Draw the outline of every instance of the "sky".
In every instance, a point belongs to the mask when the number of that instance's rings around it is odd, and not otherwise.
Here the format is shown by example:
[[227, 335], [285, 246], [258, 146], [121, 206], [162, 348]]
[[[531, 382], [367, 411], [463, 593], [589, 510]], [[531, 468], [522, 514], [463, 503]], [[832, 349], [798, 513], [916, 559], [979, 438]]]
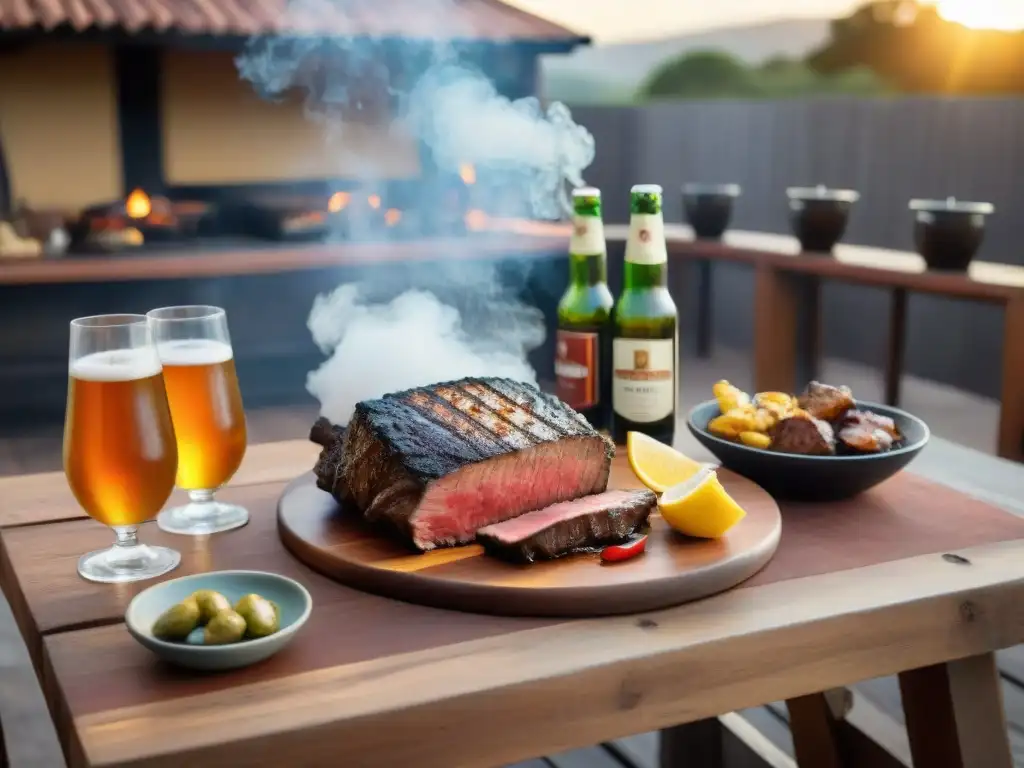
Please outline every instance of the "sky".
[[[738, 25], [779, 18], [810, 17], [837, 17], [845, 14], [862, 4], [863, 0], [506, 0], [527, 10], [554, 20], [593, 37], [596, 42], [615, 42], [668, 36], [676, 33], [721, 26]], [[945, 17], [975, 27], [1024, 28], [1024, 0], [935, 0]]]
[[517, 6], [591, 35], [597, 41], [606, 42], [661, 37], [683, 31], [746, 23], [775, 18], [812, 17], [830, 17], [843, 14], [860, 4], [858, 0], [505, 0]]

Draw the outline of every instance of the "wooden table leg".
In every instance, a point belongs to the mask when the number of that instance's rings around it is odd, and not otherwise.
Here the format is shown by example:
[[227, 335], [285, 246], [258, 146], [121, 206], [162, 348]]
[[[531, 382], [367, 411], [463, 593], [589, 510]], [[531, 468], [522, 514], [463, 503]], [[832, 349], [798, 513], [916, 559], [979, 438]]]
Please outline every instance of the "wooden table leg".
[[797, 331], [799, 298], [795, 282], [790, 279], [790, 275], [760, 263], [755, 272], [754, 323], [754, 391], [775, 391], [796, 392]]
[[901, 287], [892, 291], [891, 295], [889, 325], [888, 350], [885, 372], [885, 403], [892, 406], [898, 406], [901, 392], [901, 382], [904, 364], [907, 303], [907, 291]]
[[990, 653], [905, 672], [899, 678], [907, 729], [914, 765], [932, 768], [972, 768], [979, 765], [988, 768], [1012, 768], [1013, 764], [1007, 731], [1000, 680], [994, 654]]
[[1005, 310], [1003, 340], [1001, 403], [998, 437], [998, 455], [1004, 458], [1024, 462], [1024, 294], [1008, 302]]
[[713, 271], [713, 264], [708, 260], [698, 260], [694, 265], [697, 272], [697, 345], [696, 351], [698, 358], [710, 358], [712, 349], [713, 327]]
[[696, 766], [703, 768], [724, 768], [723, 727], [717, 717], [708, 719], [664, 729], [660, 733], [660, 768], [689, 768]]
[[799, 766], [809, 768], [843, 768], [840, 752], [837, 719], [825, 694], [818, 693], [787, 700], [787, 705], [796, 759]]
[[801, 392], [808, 382], [818, 376], [821, 342], [821, 329], [820, 282], [815, 278], [778, 270], [760, 263], [755, 271], [754, 326], [754, 387], [756, 391]]
[[797, 344], [796, 373], [797, 387], [795, 391], [802, 391], [809, 381], [820, 379], [820, 364], [822, 345], [821, 283], [815, 275], [793, 275], [790, 279], [796, 279], [799, 302], [797, 309]]

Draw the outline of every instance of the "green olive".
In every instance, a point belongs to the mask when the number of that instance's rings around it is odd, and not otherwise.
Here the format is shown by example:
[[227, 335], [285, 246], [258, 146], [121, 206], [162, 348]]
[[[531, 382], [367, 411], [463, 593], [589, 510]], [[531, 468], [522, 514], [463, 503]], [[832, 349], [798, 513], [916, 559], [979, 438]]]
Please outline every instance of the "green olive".
[[255, 638], [264, 637], [272, 634], [279, 629], [279, 611], [275, 608], [274, 604], [257, 594], [251, 593], [241, 598], [236, 604], [234, 610], [244, 618], [246, 623], [248, 636]]
[[204, 632], [204, 644], [211, 645], [229, 644], [239, 642], [246, 632], [246, 620], [233, 610], [229, 609], [217, 613], [206, 626]]
[[194, 592], [192, 596], [198, 604], [200, 611], [200, 618], [199, 623], [203, 625], [207, 624], [216, 614], [223, 610], [227, 610], [231, 609], [231, 603], [224, 595], [214, 590], [204, 589]]
[[155, 622], [152, 629], [154, 637], [164, 640], [183, 640], [199, 625], [200, 611], [195, 599], [189, 597], [166, 610]]

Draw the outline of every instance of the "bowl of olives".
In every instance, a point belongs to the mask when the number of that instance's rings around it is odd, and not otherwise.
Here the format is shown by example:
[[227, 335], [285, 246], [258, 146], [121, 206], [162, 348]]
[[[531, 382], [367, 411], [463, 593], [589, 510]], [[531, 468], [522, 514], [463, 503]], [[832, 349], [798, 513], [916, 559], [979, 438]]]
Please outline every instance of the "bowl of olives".
[[239, 668], [264, 660], [285, 647], [308, 619], [312, 608], [312, 598], [301, 584], [287, 577], [265, 572], [240, 570], [203, 573], [170, 580], [153, 586], [138, 594], [130, 603], [125, 614], [126, 627], [135, 639], [162, 659], [173, 664], [197, 670], [223, 670]]

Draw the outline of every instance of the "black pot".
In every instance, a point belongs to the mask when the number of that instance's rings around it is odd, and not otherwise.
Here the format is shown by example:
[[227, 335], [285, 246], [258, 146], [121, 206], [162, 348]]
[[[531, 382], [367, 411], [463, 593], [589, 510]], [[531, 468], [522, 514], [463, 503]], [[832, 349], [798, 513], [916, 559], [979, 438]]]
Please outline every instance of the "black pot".
[[803, 251], [830, 253], [844, 235], [852, 206], [859, 198], [859, 193], [853, 190], [841, 189], [831, 189], [824, 186], [811, 188], [791, 188], [787, 190], [789, 204], [791, 225]]
[[929, 269], [945, 271], [965, 272], [984, 241], [986, 217], [994, 212], [993, 204], [981, 202], [964, 202], [950, 198], [944, 201], [912, 200], [909, 205], [915, 216], [915, 242], [918, 253], [923, 257]]
[[683, 185], [682, 190], [683, 209], [684, 217], [692, 227], [697, 238], [702, 239], [720, 239], [728, 227], [732, 214], [733, 202], [741, 193], [741, 188], [735, 184], [703, 184], [691, 183]]

